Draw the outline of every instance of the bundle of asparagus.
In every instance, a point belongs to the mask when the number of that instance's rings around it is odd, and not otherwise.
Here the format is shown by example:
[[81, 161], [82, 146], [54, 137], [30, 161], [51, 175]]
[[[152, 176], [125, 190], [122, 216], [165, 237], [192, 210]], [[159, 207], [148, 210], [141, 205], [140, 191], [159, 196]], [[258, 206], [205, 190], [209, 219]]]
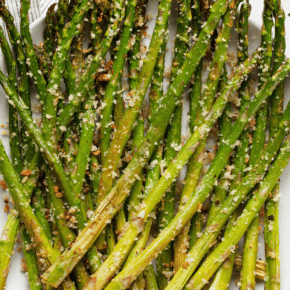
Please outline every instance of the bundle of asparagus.
[[[250, 56], [248, 50], [249, 18], [251, 10], [249, 0], [178, 1], [177, 29], [170, 77], [164, 67], [168, 37], [168, 23], [172, 4], [171, 0], [160, 0], [154, 29], [148, 49], [142, 41], [147, 37], [146, 14], [147, 2], [143, 0], [62, 0], [48, 9], [45, 21], [46, 27], [43, 33], [43, 43], [33, 44], [28, 20], [29, 0], [21, 0], [21, 27], [19, 32], [4, 0], [0, 0], [0, 15], [8, 32], [8, 40], [0, 28], [0, 44], [7, 67], [7, 76], [0, 70], [0, 82], [8, 97], [10, 160], [0, 139], [0, 171], [3, 176], [0, 186], [10, 192], [13, 208], [9, 209], [9, 198], [5, 195], [5, 211], [10, 213], [0, 239], [0, 290], [5, 288], [10, 262], [17, 236], [20, 231], [25, 264], [31, 289], [119, 289], [228, 289], [233, 271], [240, 272], [239, 287], [244, 290], [255, 288], [256, 279], [265, 280], [265, 289], [280, 289], [279, 240], [279, 178], [290, 158], [290, 102], [283, 111], [284, 81], [290, 70], [290, 60], [285, 60], [285, 16], [280, 0], [265, 0], [261, 33], [261, 44]], [[188, 137], [183, 139], [181, 134], [184, 100], [189, 97]], [[229, 61], [229, 41], [235, 25], [238, 36], [236, 48], [237, 62]], [[33, 116], [30, 93], [34, 84], [42, 114], [40, 120]], [[264, 223], [265, 260], [257, 259], [260, 222]], [[250, 72], [259, 67], [257, 90]], [[237, 244], [245, 236], [243, 253], [239, 253]], [[180, 170], [186, 166], [187, 171], [184, 181], [179, 178]], [[169, 83], [168, 91], [163, 92], [164, 81]], [[149, 88], [149, 99], [145, 96]]]

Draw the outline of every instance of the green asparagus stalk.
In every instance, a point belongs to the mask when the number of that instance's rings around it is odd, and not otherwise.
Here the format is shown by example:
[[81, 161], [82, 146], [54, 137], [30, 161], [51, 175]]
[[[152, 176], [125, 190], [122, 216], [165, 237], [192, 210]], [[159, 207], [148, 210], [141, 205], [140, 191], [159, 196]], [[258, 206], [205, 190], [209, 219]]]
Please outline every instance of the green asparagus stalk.
[[[272, 160], [279, 148], [288, 130], [289, 124], [290, 103], [288, 106], [283, 118], [280, 123], [279, 128], [280, 128], [275, 137], [271, 139], [266, 148], [262, 152], [259, 160], [255, 165], [255, 171], [250, 171], [239, 184], [239, 185], [233, 188], [229, 194], [229, 196], [211, 223], [205, 230], [202, 236], [188, 254], [187, 259], [191, 264], [185, 262], [183, 267], [179, 269], [167, 289], [176, 289], [176, 287], [183, 287], [199, 264], [205, 254], [207, 253], [211, 246], [215, 244], [215, 241], [219, 233], [223, 226], [230, 217], [231, 215], [245, 198], [250, 191], [258, 182], [262, 180], [264, 175]], [[216, 157], [213, 162], [214, 164]]]
[[[192, 90], [190, 96], [190, 128], [191, 132], [193, 132], [195, 124], [196, 124], [196, 119], [200, 105], [200, 101], [202, 92], [202, 72], [203, 60], [202, 58], [196, 70], [194, 77], [194, 82], [192, 88]], [[201, 9], [199, 1], [195, 0], [193, 2], [192, 12], [193, 26], [193, 32], [195, 36], [199, 35], [199, 34], [202, 29], [202, 16]]]
[[[188, 202], [169, 225], [155, 241], [151, 244], [129, 265], [119, 273], [107, 287], [109, 289], [123, 289], [122, 282], [125, 276], [129, 284], [134, 279], [139, 272], [143, 270], [146, 263], [145, 261], [149, 261], [157, 255], [159, 251], [165, 247], [171, 239], [179, 233], [184, 224], [185, 225], [195, 212], [200, 204], [204, 201], [210, 192], [211, 189], [230, 155], [232, 149], [242, 131], [246, 125], [249, 116], [252, 116], [258, 109], [264, 96], [266, 99], [271, 93], [281, 79], [285, 78], [289, 68], [284, 67], [285, 71], [281, 74], [283, 67], [267, 84], [258, 94], [256, 99], [251, 104], [248, 109], [244, 112], [232, 128], [230, 137], [219, 152], [219, 156], [213, 164], [212, 169], [208, 171], [207, 179], [205, 177], [198, 189], [199, 192], [203, 192], [205, 195], [195, 192], [195, 194], [189, 198]], [[168, 189], [168, 180], [172, 181], [176, 176], [173, 172], [174, 165], [178, 167], [185, 164], [179, 162], [179, 157], [183, 155], [191, 137], [184, 146], [173, 163], [168, 168], [164, 175], [161, 178], [152, 191], [152, 195], [149, 195], [144, 201], [145, 207], [144, 205], [137, 215], [139, 228], [140, 226], [140, 220], [146, 220], [146, 216], [150, 214], [155, 204], [157, 196], [165, 184]], [[128, 229], [132, 235], [132, 229], [138, 227], [132, 223]], [[124, 237], [128, 243], [130, 237], [125, 234]], [[210, 114], [206, 119], [212, 119], [214, 115]], [[219, 98], [213, 107], [213, 111], [219, 100]], [[274, 82], [277, 84], [273, 86]], [[223, 96], [225, 92], [220, 95]]]
[[56, 18], [55, 11], [56, 3], [52, 5], [51, 5], [48, 10], [46, 15], [45, 22], [46, 26], [43, 33], [44, 43], [44, 50], [46, 51], [50, 58], [51, 60], [53, 57], [53, 55], [55, 51], [56, 41], [56, 25], [55, 27]]
[[[70, 263], [66, 263], [65, 268], [73, 266], [71, 259], [75, 260], [75, 256], [72, 252], [74, 247], [79, 248], [81, 239], [81, 248], [86, 250], [97, 237], [106, 224], [105, 222], [112, 217], [121, 206], [125, 198], [132, 183], [136, 178], [136, 174], [140, 174], [141, 170], [152, 154], [156, 146], [156, 138], [152, 138], [155, 142], [148, 142], [152, 137], [156, 137], [156, 129], [149, 129], [144, 142], [139, 148], [116, 185], [101, 205], [94, 213], [88, 226], [78, 238], [71, 251], [66, 251], [62, 257], [63, 258]], [[177, 158], [175, 163], [172, 163], [168, 169], [169, 175], [163, 176], [162, 180], [165, 184], [160, 187], [160, 193], [158, 190], [158, 196], [162, 196], [164, 192], [163, 190], [168, 188], [182, 167], [187, 161], [192, 154], [201, 137], [202, 139], [208, 131], [215, 119], [219, 117], [226, 103], [231, 92], [238, 87], [243, 78], [253, 69], [257, 60], [256, 55], [245, 62], [244, 66], [239, 69], [232, 81], [228, 86], [224, 93], [218, 100], [215, 107], [208, 118], [206, 123], [196, 131], [179, 153], [180, 159]], [[162, 115], [162, 122], [164, 123], [165, 110], [166, 106], [162, 103], [165, 101], [168, 106], [172, 100], [164, 97], [160, 102], [163, 114]], [[160, 121], [161, 115], [157, 113], [152, 123], [154, 124], [151, 128], [162, 125]], [[91, 232], [93, 230], [94, 234], [90, 239], [86, 238], [83, 241], [83, 237], [87, 236], [86, 231]], [[46, 280], [54, 271], [46, 273], [45, 278]], [[179, 83], [180, 73], [173, 83]], [[148, 212], [152, 211], [156, 203], [152, 202], [153, 208], [148, 208]], [[170, 96], [173, 91], [169, 90], [165, 96]], [[117, 191], [120, 185], [125, 191]], [[53, 281], [64, 279], [60, 276], [57, 280], [54, 276]], [[138, 230], [134, 224], [132, 224], [137, 234]], [[141, 226], [145, 216], [145, 214], [141, 220]], [[187, 67], [187, 61], [182, 68]], [[100, 223], [100, 217], [105, 221]], [[106, 205], [110, 202], [110, 208]], [[179, 88], [179, 92], [184, 89]], [[100, 209], [102, 213], [99, 217]], [[62, 258], [59, 262], [63, 263]], [[192, 68], [189, 64], [188, 68]], [[158, 202], [158, 198], [154, 201]], [[188, 55], [191, 55], [189, 51]]]
[[[229, 286], [230, 281], [232, 277], [233, 268], [236, 254], [235, 250], [224, 262], [220, 267], [217, 272], [213, 281], [209, 289], [212, 290], [227, 290]], [[233, 215], [230, 219], [226, 227], [225, 233], [223, 238], [225, 239], [228, 238], [227, 233], [233, 228], [236, 221], [239, 215], [239, 211], [237, 210], [236, 210]]]
[[49, 240], [52, 240], [52, 234], [51, 229], [49, 223], [44, 214], [44, 210], [46, 207], [45, 199], [43, 195], [42, 191], [40, 187], [37, 187], [34, 192], [34, 194], [32, 198], [32, 206], [36, 217], [40, 223], [42, 227], [45, 234]]
[[[211, 203], [208, 217], [207, 224], [211, 224], [211, 219], [215, 216], [219, 209], [222, 204], [226, 198], [227, 193], [228, 189], [227, 187], [228, 179], [224, 176], [227, 172], [227, 168], [225, 168], [222, 173], [222, 175], [218, 182], [217, 186], [215, 186], [211, 199]], [[231, 104], [227, 103], [226, 107], [219, 121], [219, 144], [222, 145], [226, 139], [227, 136], [230, 130], [232, 125], [232, 121], [230, 117], [229, 116], [231, 112]], [[224, 71], [220, 85], [222, 87], [224, 86], [227, 80], [227, 71], [225, 66]], [[228, 161], [228, 165], [230, 164]]]
[[120, 81], [120, 83], [118, 86], [117, 94], [116, 97], [116, 101], [114, 107], [113, 116], [114, 114], [114, 123], [117, 129], [119, 125], [122, 118], [124, 114], [124, 100], [123, 96], [122, 81]]
[[96, 98], [94, 89], [89, 91], [90, 97], [85, 104], [84, 108], [85, 110], [83, 117], [82, 124], [82, 129], [80, 138], [78, 154], [77, 154], [75, 162], [75, 166], [71, 175], [72, 183], [73, 181], [75, 193], [79, 196], [81, 192], [82, 187], [85, 176], [86, 169], [88, 165], [88, 160], [90, 156], [91, 150], [91, 146], [93, 141], [93, 137], [95, 125], [95, 120]]
[[6, 281], [9, 271], [9, 267], [16, 238], [19, 231], [20, 219], [15, 215], [11, 213], [8, 216], [8, 218], [1, 235], [0, 242], [0, 255], [1, 259], [0, 268], [0, 289], [5, 289]]
[[30, 250], [31, 244], [31, 240], [29, 235], [24, 226], [21, 227], [22, 245], [22, 250], [24, 255], [27, 272], [29, 281], [30, 289], [37, 290], [42, 290], [41, 279], [40, 281], [39, 271], [37, 265], [37, 260], [35, 252], [31, 248]]
[[[140, 175], [139, 179], [135, 181], [134, 185], [132, 188], [130, 195], [128, 199], [128, 220], [132, 220], [135, 216], [137, 211], [136, 208], [140, 203], [142, 199], [141, 198], [143, 183], [143, 171]], [[143, 117], [141, 114], [136, 125], [132, 132], [133, 140], [133, 142], [132, 147], [135, 152], [144, 138], [144, 122]]]
[[146, 290], [157, 290], [159, 289], [158, 286], [155, 274], [155, 271], [152, 264], [148, 265], [144, 271], [145, 287]]
[[65, 25], [65, 22], [68, 15], [68, 6], [69, 8], [68, 0], [60, 0], [59, 2], [58, 0], [57, 15], [57, 30], [59, 34], [59, 37], [62, 37], [62, 32]]
[[[259, 215], [257, 215], [247, 230], [245, 234], [245, 239], [243, 251], [243, 264], [240, 277], [241, 279], [241, 287], [242, 289], [246, 289], [249, 287], [255, 287], [255, 273], [256, 263], [258, 248], [258, 244], [259, 228], [260, 220]], [[247, 263], [251, 263], [248, 266]]]
[[[279, 201], [277, 201], [275, 197], [279, 196], [279, 183], [277, 183], [266, 202], [265, 208], [266, 208], [264, 232], [265, 244], [266, 266], [266, 270], [265, 289], [280, 289], [280, 269], [279, 246]], [[274, 51], [273, 71], [285, 60], [285, 15], [281, 5], [280, 1], [273, 1], [274, 7], [275, 28]], [[270, 135], [273, 135], [277, 131], [280, 118], [283, 111], [284, 87], [284, 83], [281, 83], [276, 89], [271, 97], [270, 110]]]
[[23, 0], [21, 3], [21, 14], [20, 12], [21, 20], [21, 35], [24, 47], [26, 53], [27, 61], [30, 70], [29, 74], [33, 80], [36, 86], [37, 90], [38, 96], [42, 104], [45, 104], [46, 96], [46, 82], [42, 74], [43, 73], [39, 73], [40, 69], [38, 64], [36, 55], [34, 49], [32, 40], [29, 28], [28, 11], [30, 6], [30, 0]]
[[[243, 256], [243, 266], [241, 272], [241, 289], [244, 290], [248, 288], [248, 285], [253, 285], [255, 288], [255, 277], [254, 273], [256, 265], [258, 243], [259, 217], [256, 217], [248, 230], [245, 238]], [[270, 6], [264, 1], [263, 24], [261, 32], [261, 48], [265, 51], [259, 63], [259, 81], [258, 86], [261, 87], [265, 81], [269, 78], [271, 74], [272, 50], [272, 26], [273, 28], [272, 10]], [[255, 131], [254, 131], [250, 155], [249, 163], [250, 167], [254, 165], [265, 143], [269, 107], [269, 103], [267, 101], [261, 108], [256, 117]]]
[[[202, 289], [207, 282], [221, 264], [230, 254], [245, 232], [250, 224], [257, 215], [278, 180], [280, 175], [288, 163], [290, 156], [290, 138], [288, 136], [276, 160], [258, 189], [246, 205], [245, 209], [237, 221], [233, 228], [229, 233], [229, 238], [222, 241], [212, 254], [208, 258], [202, 265], [185, 287], [186, 290], [193, 289]], [[181, 288], [173, 288], [177, 290]]]

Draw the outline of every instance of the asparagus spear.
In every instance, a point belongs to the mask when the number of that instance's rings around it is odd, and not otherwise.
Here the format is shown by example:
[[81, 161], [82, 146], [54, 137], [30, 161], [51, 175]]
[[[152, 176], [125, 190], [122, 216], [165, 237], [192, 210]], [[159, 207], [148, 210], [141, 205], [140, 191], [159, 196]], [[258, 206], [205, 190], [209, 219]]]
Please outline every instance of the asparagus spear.
[[82, 128], [79, 145], [79, 149], [76, 158], [75, 163], [75, 167], [71, 175], [71, 179], [74, 185], [74, 189], [76, 194], [80, 196], [81, 191], [86, 170], [88, 164], [88, 160], [90, 156], [92, 141], [93, 143], [93, 137], [95, 126], [95, 120], [96, 98], [94, 89], [89, 92], [90, 97], [85, 104], [84, 108], [85, 110], [83, 117], [82, 124], [83, 122]]
[[[70, 175], [75, 193], [81, 200], [81, 205], [84, 210], [85, 206], [85, 203], [81, 195], [81, 191], [90, 156], [95, 126], [95, 114], [96, 104], [95, 91], [94, 87], [88, 90], [89, 97], [84, 104], [84, 111], [82, 115], [82, 121], [78, 115], [77, 118], [77, 124], [82, 123], [82, 129], [78, 128], [80, 132], [80, 137], [78, 149], [74, 167]], [[76, 77], [76, 85], [79, 85], [83, 71], [81, 70], [85, 65], [83, 58], [83, 52], [82, 50], [84, 33], [80, 33], [75, 40], [74, 47], [74, 57], [72, 63], [72, 68]], [[100, 260], [98, 257], [97, 250], [94, 245], [89, 251], [87, 256], [91, 271], [94, 272], [98, 269], [101, 264]], [[83, 288], [88, 280], [88, 275], [84, 269], [82, 263], [78, 263], [75, 273], [78, 278], [77, 279], [80, 288]], [[58, 207], [61, 208], [61, 203], [54, 198], [51, 198], [54, 207]], [[62, 241], [65, 245], [69, 244], [64, 235], [61, 235]], [[78, 30], [83, 30], [82, 25]], [[66, 226], [61, 226], [60, 230]], [[54, 194], [51, 188], [51, 194]], [[70, 230], [68, 228], [65, 232]], [[56, 224], [60, 227], [59, 223]], [[72, 238], [75, 238], [74, 234]], [[68, 241], [72, 243], [72, 240]]]
[[279, 133], [278, 130], [274, 139], [273, 137], [261, 154], [259, 160], [255, 165], [255, 171], [250, 171], [239, 184], [239, 185], [233, 188], [229, 194], [229, 196], [211, 223], [206, 229], [202, 237], [198, 241], [196, 245], [192, 248], [188, 254], [187, 259], [191, 264], [185, 262], [184, 266], [177, 272], [168, 288], [169, 289], [176, 289], [176, 287], [183, 287], [186, 282], [191, 276], [203, 257], [214, 243], [215, 245], [215, 240], [223, 226], [246, 196], [257, 183], [262, 180], [264, 175], [272, 160], [279, 148], [286, 134], [288, 134], [290, 105], [290, 102], [284, 114], [284, 116], [279, 125]]
[[58, 0], [57, 15], [57, 27], [56, 27], [58, 34], [59, 32], [59, 37], [62, 37], [62, 32], [65, 25], [65, 22], [68, 15], [68, 6], [69, 8], [68, 0], [60, 0], [59, 2]]
[[[12, 162], [16, 170], [19, 174], [22, 170], [22, 162], [18, 162], [21, 160], [21, 152], [19, 144], [20, 142], [20, 136], [18, 126], [18, 117], [17, 112], [14, 106], [10, 102], [9, 107], [9, 142], [11, 150], [12, 156]], [[8, 43], [4, 36], [4, 32], [0, 26], [0, 45], [4, 55], [8, 73], [8, 78], [10, 85], [14, 87], [15, 90], [17, 90], [16, 81], [16, 63], [10, 50], [9, 44]]]
[[37, 289], [41, 290], [42, 288], [39, 272], [37, 265], [37, 261], [35, 252], [31, 248], [30, 250], [31, 244], [31, 240], [29, 235], [24, 226], [21, 227], [22, 245], [22, 250], [24, 255], [27, 272], [29, 281], [30, 289], [37, 290]]
[[43, 229], [45, 234], [49, 240], [52, 240], [52, 234], [51, 229], [49, 223], [44, 214], [44, 211], [43, 211], [46, 207], [45, 199], [43, 195], [42, 191], [40, 187], [37, 187], [34, 192], [34, 194], [32, 198], [32, 206], [36, 217], [42, 226]]
[[278, 156], [259, 188], [247, 204], [245, 209], [237, 221], [235, 226], [229, 233], [229, 238], [222, 241], [219, 245], [203, 264], [185, 287], [186, 290], [193, 289], [201, 289], [207, 282], [221, 264], [229, 255], [245, 232], [250, 224], [254, 219], [263, 205], [278, 180], [280, 175], [288, 163], [290, 156], [290, 137], [288, 136], [284, 143]]
[[[178, 234], [183, 226], [188, 222], [188, 218], [191, 218], [199, 206], [206, 198], [230, 155], [232, 149], [242, 131], [246, 125], [249, 116], [252, 116], [258, 109], [261, 104], [260, 102], [263, 97], [268, 97], [276, 86], [286, 75], [289, 70], [289, 61], [287, 67], [284, 67], [285, 71], [281, 74], [283, 68], [268, 82], [258, 94], [256, 99], [251, 104], [248, 109], [241, 116], [232, 128], [231, 133], [223, 146], [219, 151], [219, 156], [215, 160], [211, 167], [206, 178], [204, 178], [196, 193], [189, 198], [189, 200], [185, 207], [179, 212], [169, 225], [155, 241], [146, 248], [144, 252], [139, 255], [134, 261], [119, 273], [109, 285], [108, 288], [113, 287], [123, 289], [122, 282], [124, 277], [129, 284], [133, 280], [138, 273], [142, 271], [147, 261], [149, 261], [158, 254], [159, 251], [165, 247], [172, 238]], [[168, 181], [176, 177], [173, 170], [174, 166], [179, 166], [184, 164], [179, 162], [179, 158], [184, 153], [183, 149], [187, 147], [187, 144], [192, 137], [191, 137], [177, 156], [174, 163], [171, 164], [163, 176], [152, 191], [153, 194], [148, 196], [144, 201], [145, 206], [138, 212], [137, 217], [138, 224], [140, 227], [140, 219], [144, 221], [154, 207], [157, 195], [165, 183], [168, 189]], [[128, 228], [132, 236], [132, 231], [134, 227], [137, 228], [136, 224], [134, 225], [131, 224]], [[124, 239], [128, 242], [131, 236], [124, 235]], [[205, 119], [209, 118], [212, 120], [213, 116], [212, 114]], [[218, 99], [214, 106], [215, 107], [219, 99]], [[272, 86], [274, 82], [276, 85]], [[223, 92], [221, 96], [225, 94]], [[233, 138], [236, 133], [237, 135]]]
[[148, 265], [144, 271], [145, 281], [146, 284], [145, 289], [148, 290], [157, 290], [159, 289], [158, 286], [155, 275], [155, 272], [152, 264]]
[[[274, 188], [269, 198], [267, 199], [265, 208], [266, 208], [264, 232], [265, 244], [266, 266], [266, 270], [265, 289], [280, 289], [280, 270], [279, 247], [279, 201], [274, 200], [279, 193], [279, 183], [277, 183]], [[281, 1], [273, 1], [274, 7], [275, 28], [274, 51], [274, 55], [273, 70], [276, 70], [279, 65], [285, 60], [285, 14], [281, 6]], [[278, 130], [278, 123], [281, 117], [283, 109], [284, 83], [281, 83], [272, 94], [270, 108], [270, 135], [272, 135]]]
[[[258, 241], [259, 221], [259, 217], [256, 217], [248, 230], [245, 238], [243, 256], [243, 266], [241, 272], [241, 290], [247, 289], [248, 285], [253, 285], [255, 288], [255, 277], [254, 272], [257, 255]], [[259, 64], [259, 81], [258, 85], [260, 89], [264, 82], [269, 78], [271, 74], [272, 50], [272, 29], [273, 25], [272, 12], [272, 8], [264, 1], [263, 24], [261, 32], [261, 46], [264, 52]], [[259, 154], [264, 147], [267, 125], [269, 106], [267, 101], [261, 108], [256, 117], [255, 131], [254, 132], [250, 155], [249, 164], [251, 167], [255, 163]]]
[[26, 53], [27, 61], [26, 61], [29, 65], [30, 72], [29, 73], [32, 79], [33, 79], [37, 89], [38, 96], [43, 106], [44, 103], [45, 105], [46, 95], [46, 82], [42, 74], [43, 73], [39, 73], [40, 70], [38, 64], [36, 55], [34, 49], [32, 39], [30, 33], [29, 27], [28, 12], [30, 5], [30, 1], [28, 0], [23, 0], [21, 3], [21, 15], [20, 13], [21, 19], [21, 34], [24, 47]]
[[[196, 119], [200, 105], [200, 101], [202, 92], [202, 74], [203, 60], [202, 58], [196, 70], [194, 77], [194, 82], [192, 87], [192, 91], [190, 95], [190, 128], [191, 132], [193, 132], [196, 121]], [[193, 2], [192, 12], [193, 26], [193, 32], [195, 36], [199, 35], [199, 34], [202, 29], [202, 16], [201, 9], [199, 1], [195, 0]]]
[[[132, 220], [135, 217], [136, 213], [136, 207], [140, 204], [143, 184], [143, 171], [140, 175], [139, 179], [135, 181], [135, 182], [128, 199], [128, 220]], [[132, 148], [136, 151], [142, 141], [144, 137], [144, 120], [142, 115], [141, 114], [136, 125], [132, 132], [133, 137], [133, 141]]]
[[[232, 272], [234, 264], [236, 253], [236, 251], [233, 251], [233, 252], [224, 262], [220, 267], [217, 272], [213, 281], [209, 289], [212, 290], [227, 290], [229, 286], [230, 281], [232, 277]], [[227, 225], [225, 230], [224, 239], [228, 238], [228, 233], [234, 226], [239, 214], [238, 210], [236, 210], [233, 215], [230, 219]]]
[[44, 44], [44, 50], [46, 51], [50, 58], [51, 60], [53, 57], [53, 55], [55, 51], [56, 41], [56, 28], [55, 23], [56, 21], [55, 8], [57, 4], [55, 3], [56, 4], [52, 4], [49, 8], [46, 15], [45, 22], [46, 26], [43, 32]]
[[[219, 181], [218, 182], [217, 186], [215, 186], [211, 199], [211, 203], [208, 217], [207, 224], [210, 224], [212, 219], [215, 215], [226, 198], [227, 193], [228, 189], [227, 187], [228, 179], [223, 176], [227, 173], [227, 168], [225, 168], [222, 173], [222, 175]], [[229, 116], [231, 112], [231, 103], [227, 103], [227, 105], [219, 121], [219, 145], [222, 145], [225, 141], [228, 134], [232, 125], [232, 121], [230, 117]], [[224, 87], [227, 80], [227, 71], [225, 66], [223, 74], [222, 79], [220, 83], [221, 88]], [[229, 161], [227, 165], [231, 164], [229, 163]]]
[[9, 267], [16, 238], [17, 234], [18, 234], [19, 230], [20, 219], [16, 216], [11, 213], [11, 214], [8, 215], [8, 218], [1, 235], [0, 242], [0, 255], [1, 259], [0, 268], [0, 289], [5, 289], [6, 281], [9, 271]]

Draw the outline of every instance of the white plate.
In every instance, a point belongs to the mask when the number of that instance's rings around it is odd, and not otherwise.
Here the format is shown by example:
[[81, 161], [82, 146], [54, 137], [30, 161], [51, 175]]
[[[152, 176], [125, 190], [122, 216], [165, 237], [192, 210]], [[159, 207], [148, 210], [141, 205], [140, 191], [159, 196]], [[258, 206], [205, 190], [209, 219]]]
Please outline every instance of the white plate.
[[[281, 180], [281, 192], [282, 196], [280, 202], [280, 241], [281, 263], [281, 290], [290, 290], [290, 246], [290, 184], [290, 164], [283, 173]], [[14, 254], [12, 258], [6, 288], [8, 290], [16, 290], [14, 289], [24, 290], [29, 289], [28, 279], [20, 270], [21, 260], [23, 257], [22, 253], [18, 253], [17, 248], [21, 245], [17, 243]], [[252, 7], [252, 11], [250, 19], [250, 51], [254, 50], [259, 44], [260, 34], [260, 30], [262, 19], [263, 0], [250, 0]], [[178, 7], [174, 3], [171, 19], [171, 23], [169, 27], [171, 31], [170, 36], [170, 40], [168, 44], [168, 50], [166, 66], [170, 66], [171, 53], [174, 42], [173, 41], [175, 30], [176, 14], [174, 10]], [[286, 0], [282, 0], [282, 4], [286, 14], [286, 40], [287, 42], [286, 55], [290, 58], [290, 18], [287, 13], [290, 13], [290, 2]], [[31, 25], [31, 29], [34, 42], [38, 44], [42, 39], [41, 35], [44, 28], [43, 16]], [[0, 87], [0, 124], [4, 124], [8, 118], [8, 109], [7, 102], [4, 91]], [[148, 12], [154, 17], [148, 24], [148, 33], [152, 35], [155, 20], [155, 16], [157, 12], [157, 0], [149, 0], [148, 7]], [[0, 233], [5, 224], [7, 216], [3, 210], [4, 206], [4, 202], [0, 198]], [[286, 103], [290, 98], [290, 82], [288, 77], [286, 84], [285, 93]], [[263, 240], [261, 235], [261, 247], [259, 253], [259, 257], [264, 257], [263, 248]], [[8, 136], [1, 136], [1, 137], [8, 151]], [[0, 67], [6, 71], [2, 54], [0, 56]], [[235, 284], [234, 278], [229, 289], [235, 289], [239, 288]], [[260, 290], [264, 289], [263, 283], [258, 283], [256, 289]], [[0, 190], [0, 197], [3, 193], [2, 188]], [[186, 124], [186, 118], [184, 118], [183, 124]], [[6, 129], [1, 129], [0, 134]], [[149, 43], [149, 38], [145, 42]], [[44, 2], [47, 0], [41, 0]]]

